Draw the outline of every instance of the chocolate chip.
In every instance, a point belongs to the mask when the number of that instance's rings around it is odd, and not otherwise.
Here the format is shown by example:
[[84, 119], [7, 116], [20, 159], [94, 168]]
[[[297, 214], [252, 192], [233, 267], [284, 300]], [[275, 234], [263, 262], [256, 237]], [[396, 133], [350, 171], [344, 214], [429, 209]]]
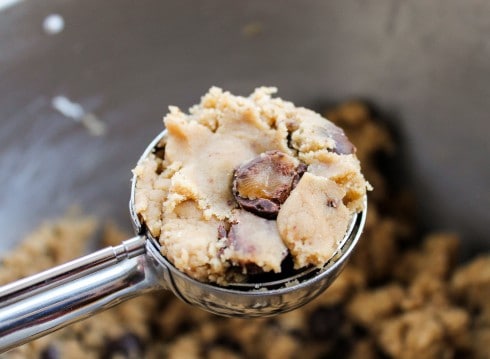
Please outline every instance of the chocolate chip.
[[358, 324], [352, 324], [351, 331], [351, 336], [356, 339], [362, 339], [368, 337], [369, 333], [369, 331], [364, 327]]
[[254, 283], [264, 283], [281, 280], [287, 278], [289, 278], [297, 273], [294, 269], [294, 263], [291, 254], [288, 253], [283, 260], [281, 264], [281, 273], [269, 272], [265, 272], [262, 270], [259, 272], [250, 273], [247, 267], [247, 274], [249, 277], [249, 282]]
[[333, 345], [328, 353], [328, 358], [348, 358], [352, 351], [353, 346], [354, 347], [355, 343], [351, 338], [340, 336], [335, 340], [334, 345]]
[[307, 170], [307, 165], [303, 163], [300, 163], [296, 169], [296, 174], [293, 178], [292, 186], [291, 190], [295, 188], [302, 176]]
[[127, 333], [122, 336], [118, 338], [112, 340], [107, 343], [105, 348], [105, 352], [102, 358], [113, 358], [122, 356], [122, 357], [130, 359], [143, 357], [145, 350], [144, 344], [141, 339], [136, 335], [132, 333]]
[[338, 154], [352, 154], [356, 152], [356, 149], [354, 145], [349, 141], [347, 137], [342, 130], [332, 135], [332, 137], [335, 142], [335, 145], [334, 152]]
[[48, 345], [47, 347], [43, 349], [40, 353], [40, 359], [60, 359], [60, 353], [58, 348], [53, 345]]
[[251, 200], [237, 196], [236, 197], [238, 202], [242, 208], [263, 218], [270, 219], [274, 219], [276, 218], [280, 208], [280, 205], [271, 200], [259, 198]]
[[213, 346], [226, 348], [227, 349], [235, 353], [242, 353], [243, 349], [240, 343], [232, 338], [228, 336], [221, 335], [214, 340], [212, 344]]
[[264, 272], [262, 268], [263, 267], [261, 267], [254, 263], [245, 263], [244, 266], [246, 270], [246, 273], [252, 275], [256, 275], [261, 273]]
[[298, 128], [298, 124], [294, 121], [288, 121], [287, 123], [286, 121], [287, 134], [286, 141], [287, 139], [287, 144], [288, 148], [294, 151], [297, 151], [294, 146], [293, 144], [292, 137], [293, 132], [297, 130]]
[[187, 333], [191, 331], [195, 328], [195, 323], [193, 323], [190, 319], [184, 318], [183, 319], [183, 320], [179, 322], [177, 326], [176, 327], [176, 332], [181, 335]]
[[[389, 359], [393, 357], [391, 356], [386, 353], [379, 347], [377, 347], [375, 353], [376, 351], [376, 358], [383, 359]], [[461, 356], [455, 355], [452, 357], [457, 358], [469, 358], [472, 356], [470, 355], [465, 355]]]
[[306, 166], [287, 154], [280, 151], [275, 150], [265, 152], [237, 168], [234, 173], [233, 180], [233, 194], [239, 205], [244, 209], [250, 212], [267, 219], [275, 219], [279, 210], [281, 204], [285, 202], [290, 193], [306, 170]]
[[339, 306], [320, 306], [310, 314], [308, 322], [309, 324], [309, 331], [312, 338], [316, 339], [320, 339], [333, 338], [337, 337], [344, 318], [342, 310]]
[[166, 139], [163, 139], [154, 147], [153, 152], [155, 156], [163, 160], [165, 157], [165, 151], [166, 143]]
[[356, 152], [356, 148], [349, 140], [342, 129], [333, 124], [327, 122], [323, 132], [334, 141], [335, 145], [332, 151], [338, 154], [352, 154]]
[[225, 238], [227, 237], [227, 231], [224, 225], [222, 224], [221, 223], [218, 227], [218, 239]]

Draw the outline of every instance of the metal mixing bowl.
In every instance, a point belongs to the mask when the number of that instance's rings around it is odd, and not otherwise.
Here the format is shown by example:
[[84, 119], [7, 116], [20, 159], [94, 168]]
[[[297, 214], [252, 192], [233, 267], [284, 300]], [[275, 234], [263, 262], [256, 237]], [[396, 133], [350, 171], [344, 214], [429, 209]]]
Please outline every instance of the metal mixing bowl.
[[[219, 0], [196, 1], [50, 0], [0, 1], [0, 183], [2, 190], [0, 205], [1, 251], [11, 247], [45, 218], [59, 216], [71, 205], [78, 204], [88, 213], [117, 220], [121, 225], [130, 227], [128, 208], [130, 170], [147, 144], [162, 128], [161, 119], [170, 103], [187, 109], [211, 86], [216, 85], [245, 96], [258, 85], [277, 85], [281, 97], [312, 108], [354, 97], [369, 99], [387, 114], [403, 135], [407, 172], [416, 189], [419, 216], [429, 228], [454, 230], [462, 233], [467, 251], [489, 249], [490, 168], [489, 164], [490, 62], [490, 2], [478, 0], [397, 1], [250, 1], [242, 2]], [[52, 100], [57, 96], [63, 96], [81, 105], [86, 112], [95, 114], [106, 126], [105, 136], [92, 136], [83, 125], [53, 109]], [[43, 21], [51, 14], [60, 14], [65, 22], [61, 32], [53, 34], [43, 28]]]

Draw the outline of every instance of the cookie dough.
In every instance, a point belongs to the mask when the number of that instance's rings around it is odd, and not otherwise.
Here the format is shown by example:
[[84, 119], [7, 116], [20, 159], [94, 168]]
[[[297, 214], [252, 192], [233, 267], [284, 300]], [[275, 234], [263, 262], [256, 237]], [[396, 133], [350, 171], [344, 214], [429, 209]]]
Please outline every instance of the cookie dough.
[[363, 210], [366, 191], [370, 186], [361, 174], [359, 161], [355, 155], [356, 149], [341, 129], [317, 113], [272, 96], [275, 88], [257, 88], [249, 97], [235, 96], [218, 88], [212, 88], [187, 114], [175, 107], [170, 107], [170, 113], [163, 119], [168, 133], [157, 150], [141, 162], [134, 170], [136, 177], [135, 210], [152, 235], [160, 241], [163, 254], [180, 270], [201, 281], [223, 284], [261, 272], [282, 272], [282, 262], [289, 256], [297, 269], [309, 266], [323, 266], [336, 252], [354, 214]]

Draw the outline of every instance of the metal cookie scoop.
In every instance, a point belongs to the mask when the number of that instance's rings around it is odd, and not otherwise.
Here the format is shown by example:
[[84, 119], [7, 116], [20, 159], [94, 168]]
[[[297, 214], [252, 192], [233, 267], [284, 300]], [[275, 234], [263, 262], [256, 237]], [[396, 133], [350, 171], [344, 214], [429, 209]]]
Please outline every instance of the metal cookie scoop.
[[[133, 176], [130, 203], [130, 212], [137, 236], [114, 247], [109, 247], [30, 277], [0, 287], [0, 353], [61, 328], [73, 322], [90, 316], [124, 301], [147, 292], [165, 289], [170, 290], [183, 301], [219, 315], [246, 317], [268, 316], [292, 310], [305, 304], [325, 290], [339, 274], [358, 241], [365, 222], [366, 210], [353, 216], [348, 229], [335, 256], [321, 268], [310, 268], [296, 272], [288, 277], [262, 283], [233, 284], [225, 287], [199, 282], [176, 269], [160, 252], [160, 243], [147, 232], [134, 211], [135, 179]], [[163, 132], [155, 138], [142, 155], [140, 161], [151, 153], [167, 132]]]

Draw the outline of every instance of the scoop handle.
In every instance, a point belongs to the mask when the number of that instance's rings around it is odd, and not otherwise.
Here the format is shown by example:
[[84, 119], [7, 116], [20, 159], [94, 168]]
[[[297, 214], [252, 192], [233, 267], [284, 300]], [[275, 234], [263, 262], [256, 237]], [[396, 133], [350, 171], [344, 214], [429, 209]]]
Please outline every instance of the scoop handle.
[[166, 288], [161, 266], [157, 266], [147, 250], [147, 240], [143, 237], [139, 236], [125, 241], [120, 245], [103, 249], [88, 255], [37, 274], [0, 287], [0, 353], [61, 328], [69, 324], [92, 315], [145, 292]]

